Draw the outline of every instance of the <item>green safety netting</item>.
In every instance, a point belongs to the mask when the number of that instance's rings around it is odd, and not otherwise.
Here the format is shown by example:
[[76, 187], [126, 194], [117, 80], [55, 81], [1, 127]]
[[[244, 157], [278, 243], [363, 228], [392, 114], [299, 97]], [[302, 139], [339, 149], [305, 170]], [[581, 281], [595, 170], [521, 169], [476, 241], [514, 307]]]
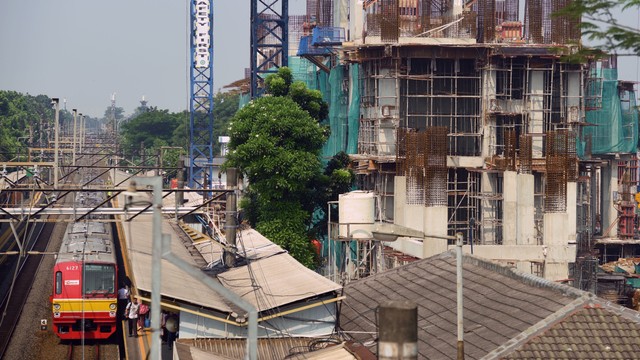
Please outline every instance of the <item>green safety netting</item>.
[[[307, 59], [291, 55], [288, 60], [294, 81], [303, 81], [309, 89], [319, 90], [322, 94], [323, 98], [329, 105], [329, 116], [324, 122], [330, 126], [331, 134], [322, 151], [322, 157], [326, 161], [339, 152], [343, 151], [349, 154], [357, 154], [357, 144], [359, 127], [360, 105], [359, 64], [353, 64], [349, 66], [339, 65], [332, 68], [329, 75], [319, 69]], [[241, 94], [239, 102], [240, 109], [250, 101], [250, 94]]]
[[352, 65], [348, 67], [345, 65], [339, 65], [332, 68], [328, 77], [324, 72], [320, 72], [318, 78], [319, 89], [322, 93], [324, 98], [329, 104], [329, 117], [326, 122], [330, 126], [331, 134], [323, 149], [323, 158], [327, 159], [341, 151], [351, 154], [357, 153], [357, 145], [359, 125], [360, 104], [359, 65]]
[[635, 93], [628, 91], [618, 91], [618, 76], [617, 69], [597, 69], [598, 74], [591, 74], [602, 78], [602, 97], [601, 108], [586, 111], [586, 120], [588, 124], [583, 130], [582, 135], [577, 147], [579, 157], [584, 158], [588, 140], [591, 142], [591, 155], [603, 154], [619, 152], [626, 153], [635, 152], [638, 141], [638, 112], [635, 101]]

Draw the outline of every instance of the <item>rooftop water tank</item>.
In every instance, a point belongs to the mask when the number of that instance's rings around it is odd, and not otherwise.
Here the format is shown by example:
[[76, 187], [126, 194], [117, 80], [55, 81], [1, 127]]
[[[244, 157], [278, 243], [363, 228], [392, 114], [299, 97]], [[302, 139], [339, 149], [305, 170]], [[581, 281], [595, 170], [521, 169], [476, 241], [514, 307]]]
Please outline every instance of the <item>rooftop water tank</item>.
[[351, 237], [357, 239], [367, 239], [372, 238], [371, 231], [373, 225], [375, 221], [375, 200], [373, 192], [365, 191], [353, 191], [351, 192], [339, 195], [339, 220], [340, 224], [339, 231], [339, 236], [343, 238]]

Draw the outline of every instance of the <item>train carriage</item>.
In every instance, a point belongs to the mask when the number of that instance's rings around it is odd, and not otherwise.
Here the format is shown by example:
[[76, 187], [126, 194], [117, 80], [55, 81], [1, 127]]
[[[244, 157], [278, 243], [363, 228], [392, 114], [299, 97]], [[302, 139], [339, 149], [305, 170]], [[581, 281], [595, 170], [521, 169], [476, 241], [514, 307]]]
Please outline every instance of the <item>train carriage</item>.
[[[117, 305], [117, 266], [110, 225], [94, 217], [84, 221], [68, 225], [53, 271], [53, 289], [51, 297], [54, 331], [62, 340], [93, 339], [106, 339], [116, 331]], [[93, 206], [100, 204], [100, 198], [87, 192], [78, 196], [78, 203]]]

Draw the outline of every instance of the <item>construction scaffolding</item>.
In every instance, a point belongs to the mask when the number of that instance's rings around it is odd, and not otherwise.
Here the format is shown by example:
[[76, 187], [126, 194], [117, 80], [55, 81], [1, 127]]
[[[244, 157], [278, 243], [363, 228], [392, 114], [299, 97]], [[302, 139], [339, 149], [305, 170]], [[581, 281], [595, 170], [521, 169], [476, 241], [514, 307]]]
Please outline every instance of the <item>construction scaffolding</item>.
[[402, 69], [397, 76], [400, 80], [400, 126], [421, 130], [436, 126], [448, 128], [449, 135], [446, 147], [449, 155], [458, 156], [479, 156], [481, 151], [481, 75], [475, 59], [459, 58], [455, 59], [437, 58], [406, 58], [402, 64]]
[[463, 168], [450, 168], [448, 171], [447, 194], [448, 200], [448, 235], [454, 235], [458, 232], [462, 232], [467, 240], [476, 243], [481, 243], [483, 239], [478, 237], [476, 226], [476, 222], [482, 223], [481, 203], [480, 190], [480, 173], [469, 171]]

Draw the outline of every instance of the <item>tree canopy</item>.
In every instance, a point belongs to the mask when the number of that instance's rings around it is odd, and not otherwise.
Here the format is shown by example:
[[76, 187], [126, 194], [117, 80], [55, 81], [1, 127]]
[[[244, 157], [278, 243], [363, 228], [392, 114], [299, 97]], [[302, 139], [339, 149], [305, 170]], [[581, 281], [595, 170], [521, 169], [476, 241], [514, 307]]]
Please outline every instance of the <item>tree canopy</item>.
[[326, 207], [326, 202], [339, 191], [350, 188], [354, 175], [343, 167], [345, 157], [348, 164], [348, 157], [345, 153], [333, 160], [324, 172], [320, 155], [323, 144], [328, 139], [329, 129], [319, 123], [328, 115], [328, 106], [323, 100], [319, 91], [307, 89], [303, 82], [294, 82], [289, 69], [284, 67], [265, 79], [266, 96], [253, 101], [237, 112], [230, 125], [230, 150], [225, 167], [236, 167], [248, 180], [249, 186], [241, 203], [246, 219], [261, 233], [290, 252], [292, 256], [307, 267], [314, 268], [317, 262], [310, 239], [315, 235], [317, 223], [312, 215], [319, 209]]
[[54, 111], [51, 105], [51, 98], [44, 95], [40, 95], [34, 96], [13, 91], [8, 91], [0, 90], [0, 159], [6, 161], [17, 157], [21, 153], [26, 156], [26, 147], [36, 145], [44, 147], [49, 139], [48, 137], [53, 135]]
[[[597, 48], [605, 51], [609, 53], [617, 53], [622, 50], [630, 51], [636, 55], [640, 55], [640, 29], [629, 26], [622, 23], [616, 14], [624, 12], [632, 12], [636, 14], [640, 11], [640, 0], [574, 0], [569, 2], [567, 6], [554, 15], [570, 16], [569, 17], [581, 21], [582, 34]], [[579, 55], [593, 55], [597, 53], [589, 49], [585, 49]]]

